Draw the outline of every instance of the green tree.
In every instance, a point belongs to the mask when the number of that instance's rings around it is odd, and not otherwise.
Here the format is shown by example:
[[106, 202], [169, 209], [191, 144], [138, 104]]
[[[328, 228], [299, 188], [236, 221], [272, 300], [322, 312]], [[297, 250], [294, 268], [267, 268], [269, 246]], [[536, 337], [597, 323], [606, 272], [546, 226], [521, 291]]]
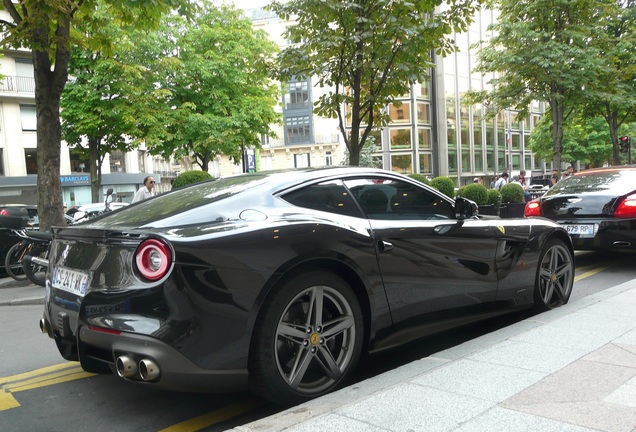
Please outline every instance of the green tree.
[[612, 0], [496, 0], [492, 2], [500, 11], [498, 21], [489, 27], [495, 34], [480, 47], [476, 71], [486, 74], [497, 73], [491, 81], [492, 91], [479, 93], [475, 100], [488, 103], [498, 109], [511, 108], [518, 110], [520, 119], [526, 117], [532, 101], [544, 101], [549, 104], [552, 117], [552, 165], [560, 168], [563, 149], [563, 124], [585, 97], [585, 89], [594, 85], [605, 60], [590, 42], [595, 35], [594, 28], [597, 21], [607, 15], [606, 7]]
[[[372, 130], [385, 124], [388, 119], [383, 109], [401, 95], [408, 93], [410, 83], [427, 81], [432, 63], [431, 58], [432, 52], [443, 55], [453, 52], [454, 44], [448, 37], [453, 31], [465, 31], [481, 1], [457, 0], [443, 2], [439, 0], [410, 1], [404, 0], [353, 0], [345, 2], [338, 0], [290, 0], [286, 2], [274, 2], [268, 7], [284, 19], [295, 19], [295, 25], [288, 27], [285, 33], [288, 39], [298, 43], [290, 46], [281, 53], [279, 79], [284, 82], [294, 77], [316, 77], [318, 86], [327, 90], [315, 101], [314, 110], [320, 116], [339, 119], [339, 127], [350, 156], [350, 165], [358, 165], [361, 151]], [[447, 6], [441, 11], [437, 8], [443, 3]]]
[[[600, 117], [585, 119], [579, 116], [574, 116], [563, 125], [562, 160], [573, 164], [577, 161], [584, 165], [588, 165], [592, 167], [597, 167], [609, 162], [612, 158], [612, 143], [606, 121]], [[538, 158], [550, 159], [553, 150], [551, 133], [552, 129], [552, 116], [546, 116], [534, 129], [530, 137], [530, 149]], [[627, 131], [626, 127], [621, 129]]]
[[260, 147], [260, 135], [276, 136], [270, 125], [280, 122], [280, 115], [274, 108], [280, 100], [280, 86], [269, 78], [277, 48], [264, 31], [255, 31], [250, 20], [243, 17], [241, 11], [229, 6], [216, 7], [210, 3], [202, 2], [202, 11], [193, 24], [175, 25], [175, 59], [179, 62], [175, 72], [164, 76], [164, 85], [171, 93], [170, 106], [174, 108], [168, 128], [169, 137], [163, 141], [154, 145], [153, 152], [180, 158], [194, 155], [201, 169], [207, 172], [209, 161], [218, 154], [225, 154], [238, 163], [246, 146]]
[[64, 220], [60, 176], [61, 133], [60, 112], [60, 99], [68, 77], [68, 69], [72, 48], [81, 45], [94, 47], [111, 45], [112, 41], [101, 38], [92, 38], [85, 28], [97, 28], [102, 24], [101, 17], [95, 17], [96, 11], [104, 7], [110, 8], [110, 17], [145, 29], [156, 25], [162, 14], [174, 9], [189, 14], [196, 8], [196, 3], [185, 0], [149, 0], [142, 2], [135, 0], [33, 0], [17, 2], [10, 0], [2, 0], [2, 8], [8, 12], [12, 21], [0, 21], [4, 36], [1, 43], [4, 48], [24, 47], [31, 50], [34, 67], [36, 111], [37, 115], [38, 209], [41, 229], [47, 229], [53, 225], [64, 225]]
[[[145, 141], [151, 143], [165, 137], [165, 124], [159, 119], [164, 119], [169, 109], [166, 98], [168, 92], [157, 85], [155, 76], [163, 70], [160, 66], [166, 52], [166, 45], [157, 32], [123, 28], [115, 22], [106, 23], [107, 16], [104, 24], [97, 31], [105, 38], [118, 41], [112, 52], [96, 51], [79, 47], [74, 49], [69, 64], [70, 78], [64, 90], [61, 100], [62, 137], [82, 158], [90, 161], [92, 202], [99, 201], [99, 189], [101, 185], [102, 165], [105, 155], [116, 150], [129, 151]], [[100, 14], [106, 10], [96, 12], [96, 16]]]
[[621, 164], [621, 157], [618, 140], [621, 135], [619, 129], [628, 122], [636, 122], [636, 1], [632, 0], [613, 2], [611, 11], [606, 18], [595, 23], [597, 37], [593, 41], [601, 54], [604, 67], [595, 86], [586, 89], [585, 113], [587, 117], [602, 116], [609, 127], [609, 135], [612, 146], [612, 163]]

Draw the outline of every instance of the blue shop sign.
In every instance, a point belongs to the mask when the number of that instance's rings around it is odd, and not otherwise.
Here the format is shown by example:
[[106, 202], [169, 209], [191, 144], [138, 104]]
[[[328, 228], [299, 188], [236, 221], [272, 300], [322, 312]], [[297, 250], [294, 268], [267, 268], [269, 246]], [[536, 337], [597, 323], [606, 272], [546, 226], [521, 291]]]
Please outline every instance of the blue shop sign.
[[86, 174], [84, 175], [66, 175], [60, 176], [60, 179], [62, 186], [69, 186], [86, 185], [90, 185], [90, 174]]

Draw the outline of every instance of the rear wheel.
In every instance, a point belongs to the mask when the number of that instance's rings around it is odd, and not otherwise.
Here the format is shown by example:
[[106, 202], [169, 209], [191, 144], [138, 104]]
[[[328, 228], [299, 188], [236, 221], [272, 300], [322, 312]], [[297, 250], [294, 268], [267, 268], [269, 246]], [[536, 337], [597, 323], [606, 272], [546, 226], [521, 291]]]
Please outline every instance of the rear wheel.
[[14, 279], [18, 281], [23, 281], [27, 279], [22, 264], [22, 259], [24, 255], [24, 249], [22, 243], [19, 243], [12, 246], [7, 253], [5, 260], [5, 269], [7, 274]]
[[250, 354], [250, 376], [252, 388], [261, 396], [283, 405], [297, 404], [330, 392], [342, 385], [351, 374], [359, 359], [362, 347], [363, 333], [363, 322], [361, 308], [352, 290], [342, 279], [331, 273], [320, 271], [313, 271], [297, 277], [278, 289], [264, 306], [255, 327]]
[[542, 311], [554, 308], [567, 303], [571, 295], [574, 278], [574, 259], [570, 250], [563, 241], [556, 239], [551, 239], [545, 245], [540, 256], [535, 283], [535, 308]]

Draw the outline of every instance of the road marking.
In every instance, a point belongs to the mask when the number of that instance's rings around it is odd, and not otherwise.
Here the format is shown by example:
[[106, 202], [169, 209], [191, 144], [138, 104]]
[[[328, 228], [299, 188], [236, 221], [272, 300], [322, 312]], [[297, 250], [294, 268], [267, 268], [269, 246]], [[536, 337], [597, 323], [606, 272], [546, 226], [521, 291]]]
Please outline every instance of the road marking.
[[232, 404], [220, 409], [211, 412], [185, 421], [161, 430], [158, 432], [193, 432], [198, 431], [206, 427], [222, 422], [250, 411], [262, 405], [262, 402], [254, 398], [251, 398], [246, 400]]
[[21, 406], [13, 396], [13, 393], [28, 390], [90, 377], [96, 375], [91, 373], [85, 372], [76, 361], [71, 363], [64, 363], [6, 377], [0, 377], [0, 411], [7, 410]]
[[580, 274], [574, 278], [574, 282], [577, 282], [581, 280], [589, 277], [608, 269], [610, 267], [608, 266], [603, 266], [585, 272], [581, 274]]

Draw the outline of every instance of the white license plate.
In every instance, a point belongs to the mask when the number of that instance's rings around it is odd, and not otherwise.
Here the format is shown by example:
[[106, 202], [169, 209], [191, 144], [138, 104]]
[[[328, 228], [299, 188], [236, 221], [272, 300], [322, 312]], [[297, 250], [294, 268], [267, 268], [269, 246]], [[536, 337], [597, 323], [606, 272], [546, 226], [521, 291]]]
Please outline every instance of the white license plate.
[[570, 235], [576, 235], [580, 237], [594, 237], [594, 224], [565, 224], [564, 227]]
[[83, 297], [86, 293], [89, 281], [89, 274], [59, 266], [55, 266], [52, 277], [52, 287]]

